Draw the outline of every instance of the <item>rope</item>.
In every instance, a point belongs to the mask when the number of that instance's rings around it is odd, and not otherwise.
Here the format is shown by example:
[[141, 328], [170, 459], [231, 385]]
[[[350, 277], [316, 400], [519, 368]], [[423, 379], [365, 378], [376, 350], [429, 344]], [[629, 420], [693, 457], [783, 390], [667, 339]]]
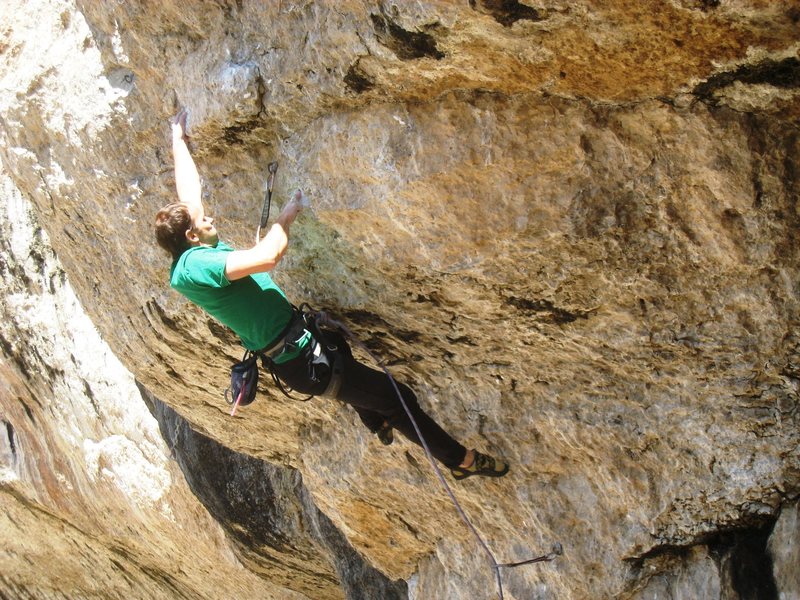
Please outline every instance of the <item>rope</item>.
[[488, 558], [494, 572], [499, 594], [499, 600], [504, 600], [503, 586], [500, 569], [506, 567], [510, 568], [540, 562], [548, 562], [553, 560], [564, 552], [560, 543], [554, 544], [551, 553], [523, 561], [512, 563], [498, 563], [488, 545], [472, 523], [444, 477], [414, 417], [404, 399], [394, 378], [384, 364], [369, 349], [363, 342], [359, 339], [342, 323], [333, 319], [323, 311], [317, 311], [309, 310], [320, 325], [339, 329], [350, 339], [366, 352], [369, 357], [379, 366], [389, 379], [394, 390], [412, 424], [424, 450], [440, 482], [445, 489], [461, 519], [465, 523]]

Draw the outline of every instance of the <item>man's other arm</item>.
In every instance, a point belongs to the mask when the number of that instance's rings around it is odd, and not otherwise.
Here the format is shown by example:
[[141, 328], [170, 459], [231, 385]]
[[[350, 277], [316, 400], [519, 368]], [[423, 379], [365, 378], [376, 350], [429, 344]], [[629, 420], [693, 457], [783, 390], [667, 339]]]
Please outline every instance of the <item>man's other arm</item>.
[[225, 274], [229, 281], [234, 281], [255, 273], [271, 271], [280, 261], [288, 246], [289, 227], [302, 209], [299, 192], [289, 201], [264, 238], [251, 249], [231, 252], [226, 261]]

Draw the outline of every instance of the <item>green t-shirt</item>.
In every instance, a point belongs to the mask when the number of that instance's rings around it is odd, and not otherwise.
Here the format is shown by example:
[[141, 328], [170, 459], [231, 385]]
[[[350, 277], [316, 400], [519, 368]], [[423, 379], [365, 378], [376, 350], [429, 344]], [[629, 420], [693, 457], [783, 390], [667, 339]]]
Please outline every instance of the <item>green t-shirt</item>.
[[[230, 282], [225, 275], [226, 260], [232, 248], [220, 240], [216, 247], [198, 246], [188, 249], [173, 263], [170, 273], [170, 286], [236, 333], [246, 348], [253, 351], [261, 349], [274, 342], [288, 324], [294, 311], [282, 291], [273, 281], [268, 273], [258, 273]], [[284, 362], [299, 352], [293, 352], [292, 356], [282, 355], [275, 362]], [[301, 349], [308, 341], [305, 337], [297, 342]]]

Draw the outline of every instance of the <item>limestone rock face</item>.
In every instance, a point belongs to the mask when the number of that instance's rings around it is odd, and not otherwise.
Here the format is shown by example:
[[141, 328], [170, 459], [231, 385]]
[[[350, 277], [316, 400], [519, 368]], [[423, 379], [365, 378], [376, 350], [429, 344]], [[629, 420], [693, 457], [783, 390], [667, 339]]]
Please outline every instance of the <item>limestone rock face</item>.
[[338, 597], [393, 600], [407, 597], [407, 587], [403, 581], [392, 582], [365, 562], [324, 514], [317, 509], [303, 485], [298, 471], [270, 464], [255, 458], [233, 452], [220, 444], [193, 431], [179, 415], [145, 391], [145, 396], [153, 408], [166, 439], [173, 440], [173, 450], [190, 486], [217, 521], [221, 523], [235, 544], [242, 561], [249, 569], [270, 581], [282, 583], [287, 588], [299, 590], [308, 597], [325, 599]]
[[463, 443], [502, 454], [513, 463], [510, 477], [459, 484], [456, 492], [501, 563], [528, 558], [560, 540], [566, 554], [553, 564], [504, 571], [506, 598], [683, 597], [693, 588], [706, 597], [750, 597], [738, 572], [753, 564], [763, 587], [791, 586], [792, 526], [772, 526], [795, 511], [800, 481], [798, 289], [798, 131], [800, 70], [797, 3], [750, 0], [435, 2], [160, 2], [156, 4], [39, 0], [4, 3], [0, 97], [2, 161], [17, 187], [32, 203], [84, 307], [104, 339], [141, 384], [204, 435], [240, 454], [299, 470], [317, 507], [364, 558], [390, 579], [406, 579], [413, 598], [492, 598], [498, 595], [491, 570], [416, 447], [403, 441], [385, 449], [360, 426], [351, 410], [330, 401], [292, 403], [265, 386], [260, 400], [231, 418], [221, 398], [230, 361], [239, 357], [235, 337], [167, 288], [168, 261], [152, 243], [152, 215], [174, 197], [167, 119], [181, 106], [189, 107], [192, 145], [205, 185], [207, 206], [223, 236], [239, 248], [252, 244], [268, 161], [279, 159], [276, 199], [302, 185], [313, 204], [292, 228], [292, 246], [274, 276], [292, 299], [330, 308], [418, 392], [423, 405]]
[[238, 454], [194, 432], [187, 422], [146, 391], [137, 389], [133, 379], [107, 347], [80, 306], [30, 207], [5, 173], [1, 173], [0, 218], [3, 295], [0, 340], [3, 346], [0, 447], [0, 490], [4, 511], [1, 591], [10, 597], [136, 597], [143, 598], [218, 597], [222, 592], [217, 583], [225, 580], [224, 594], [274, 598], [407, 598], [405, 582], [392, 582], [368, 565], [313, 503], [297, 471]]
[[189, 489], [130, 375], [112, 354], [81, 307], [48, 243], [46, 234], [36, 226], [28, 205], [5, 172], [0, 173], [0, 218], [3, 300], [0, 304], [0, 340], [4, 352], [0, 364], [0, 401], [2, 424], [0, 431], [0, 540], [0, 595], [9, 598], [181, 598], [217, 596], [219, 579], [232, 597], [307, 598], [244, 569], [223, 531]]

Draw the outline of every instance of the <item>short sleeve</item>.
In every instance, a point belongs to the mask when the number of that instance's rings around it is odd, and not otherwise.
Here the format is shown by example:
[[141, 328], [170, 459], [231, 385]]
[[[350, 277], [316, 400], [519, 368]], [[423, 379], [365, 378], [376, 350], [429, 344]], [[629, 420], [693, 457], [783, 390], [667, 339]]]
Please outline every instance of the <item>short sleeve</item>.
[[183, 258], [183, 267], [181, 271], [182, 279], [180, 283], [184, 286], [194, 286], [219, 288], [228, 286], [230, 283], [225, 274], [226, 263], [229, 252], [223, 249], [203, 247], [199, 247], [187, 252]]

